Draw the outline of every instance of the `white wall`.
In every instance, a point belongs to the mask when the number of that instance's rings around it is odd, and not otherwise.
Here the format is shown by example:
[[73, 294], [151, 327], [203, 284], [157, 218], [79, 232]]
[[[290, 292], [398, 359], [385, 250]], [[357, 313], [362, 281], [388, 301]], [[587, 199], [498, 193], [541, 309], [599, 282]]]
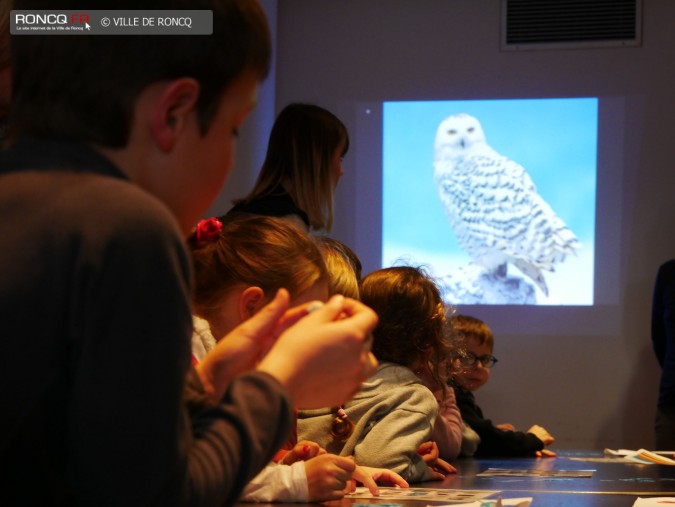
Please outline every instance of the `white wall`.
[[[521, 336], [495, 328], [498, 363], [490, 384], [477, 393], [486, 414], [496, 422], [511, 422], [524, 429], [534, 422], [544, 426], [557, 437], [556, 448], [653, 447], [652, 423], [658, 383], [658, 367], [651, 349], [649, 330], [652, 285], [659, 264], [675, 255], [675, 212], [672, 205], [675, 186], [675, 37], [672, 28], [675, 18], [675, 3], [671, 0], [644, 0], [642, 47], [508, 52], [499, 51], [500, 2], [496, 0], [283, 0], [277, 4], [277, 30], [275, 100], [266, 104], [266, 119], [290, 101], [314, 102], [333, 111], [346, 123], [354, 142], [344, 164], [346, 174], [338, 189], [334, 236], [354, 246], [356, 239], [355, 222], [367, 218], [357, 215], [362, 206], [353, 199], [358, 186], [370, 178], [353, 170], [357, 155], [355, 101], [466, 98], [500, 98], [578, 96], [626, 96], [627, 100], [624, 146], [616, 146], [623, 162], [619, 249], [611, 254], [618, 260], [620, 315], [616, 333], [601, 336], [590, 325], [585, 335], [567, 336], [551, 328], [547, 336]], [[241, 196], [251, 185], [229, 186], [229, 193]], [[242, 166], [238, 168], [253, 180], [256, 174]], [[490, 322], [490, 313], [476, 315]], [[269, 129], [271, 122], [257, 128]]]
[[[223, 215], [232, 205], [232, 200], [244, 196], [252, 187], [257, 177], [258, 171], [264, 160], [266, 145], [275, 116], [276, 52], [275, 46], [270, 73], [258, 90], [256, 106], [240, 129], [240, 135], [235, 144], [235, 167], [228, 177], [226, 184], [207, 212], [206, 217]], [[277, 0], [259, 0], [267, 16], [274, 46], [276, 37]]]

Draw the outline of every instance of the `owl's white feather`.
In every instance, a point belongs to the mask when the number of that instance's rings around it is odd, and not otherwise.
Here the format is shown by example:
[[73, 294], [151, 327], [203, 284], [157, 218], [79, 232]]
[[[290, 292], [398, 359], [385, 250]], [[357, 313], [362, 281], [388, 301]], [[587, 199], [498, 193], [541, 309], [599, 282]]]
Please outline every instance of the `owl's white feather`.
[[542, 271], [550, 271], [569, 254], [574, 254], [580, 246], [579, 240], [538, 193], [532, 180], [521, 165], [501, 155], [488, 145], [480, 122], [468, 114], [455, 114], [444, 119], [438, 127], [435, 141], [434, 178], [441, 201], [459, 243], [475, 262], [489, 272], [506, 274], [507, 264], [512, 264], [530, 278], [548, 295], [548, 289]]

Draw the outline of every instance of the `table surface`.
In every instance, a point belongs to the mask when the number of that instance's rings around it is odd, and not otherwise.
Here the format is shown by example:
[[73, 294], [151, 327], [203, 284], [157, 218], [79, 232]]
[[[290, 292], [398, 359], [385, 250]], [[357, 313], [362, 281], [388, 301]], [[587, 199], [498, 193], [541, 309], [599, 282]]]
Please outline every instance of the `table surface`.
[[[569, 452], [561, 452], [557, 458], [464, 459], [455, 462], [459, 474], [449, 476], [441, 483], [425, 483], [425, 487], [438, 487], [458, 489], [499, 490], [502, 498], [533, 497], [532, 506], [554, 507], [559, 506], [632, 506], [638, 497], [659, 496], [675, 496], [675, 466], [603, 461], [603, 452]], [[536, 470], [593, 470], [592, 477], [524, 477], [520, 476], [482, 477], [476, 475], [489, 468]]]
[[[653, 496], [675, 497], [675, 466], [608, 462], [603, 460], [602, 452], [584, 451], [566, 451], [553, 458], [460, 459], [453, 463], [458, 470], [457, 474], [449, 475], [442, 481], [419, 483], [411, 486], [418, 488], [433, 488], [475, 490], [496, 490], [503, 499], [527, 497], [533, 498], [532, 507], [607, 507], [632, 506], [637, 498]], [[517, 470], [593, 470], [592, 477], [500, 476], [477, 476], [490, 468]], [[328, 507], [349, 507], [354, 503], [394, 503], [409, 507], [423, 507], [450, 503], [421, 500], [378, 498], [347, 498], [340, 501], [326, 502]], [[488, 498], [497, 498], [496, 494]]]

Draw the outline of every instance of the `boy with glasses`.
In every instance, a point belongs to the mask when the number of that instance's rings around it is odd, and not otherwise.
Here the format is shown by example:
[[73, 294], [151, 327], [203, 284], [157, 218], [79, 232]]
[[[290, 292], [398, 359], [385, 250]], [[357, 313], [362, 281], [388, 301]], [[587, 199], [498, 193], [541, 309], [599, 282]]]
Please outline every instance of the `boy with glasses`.
[[[460, 410], [463, 422], [481, 438], [475, 451], [475, 456], [554, 456], [556, 454], [544, 448], [554, 442], [554, 438], [542, 426], [534, 425], [525, 432], [517, 431], [513, 425], [507, 424], [494, 425], [489, 419], [485, 419], [481, 408], [477, 405], [473, 392], [487, 383], [491, 369], [498, 361], [493, 355], [494, 337], [489, 327], [481, 320], [465, 315], [454, 315], [451, 319], [452, 328], [457, 344], [458, 351], [452, 362], [449, 382], [455, 390], [456, 400]], [[466, 445], [462, 448], [466, 453]]]

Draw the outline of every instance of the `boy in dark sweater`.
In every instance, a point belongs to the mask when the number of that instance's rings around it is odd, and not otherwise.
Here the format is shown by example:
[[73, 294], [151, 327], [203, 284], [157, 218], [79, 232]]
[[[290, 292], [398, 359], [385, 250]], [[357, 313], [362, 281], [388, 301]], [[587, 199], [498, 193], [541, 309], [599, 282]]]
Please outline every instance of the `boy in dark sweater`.
[[[264, 467], [292, 431], [295, 405], [314, 408], [339, 404], [350, 398], [376, 367], [368, 339], [378, 317], [358, 301], [335, 297], [310, 315], [307, 306], [289, 309], [289, 293], [281, 289], [264, 309], [233, 331], [195, 368], [191, 367], [192, 303], [192, 262], [184, 240], [215, 198], [233, 165], [234, 139], [255, 103], [258, 86], [271, 63], [271, 36], [263, 9], [255, 0], [71, 0], [67, 7], [82, 16], [109, 9], [126, 12], [192, 9], [211, 12], [211, 35], [108, 35], [91, 19], [90, 34], [11, 36], [12, 86], [9, 147], [0, 152], [0, 307], [2, 311], [0, 386], [3, 414], [0, 424], [0, 460], [2, 505], [112, 505], [213, 506], [234, 505], [246, 483]], [[15, 0], [10, 16], [36, 11], [48, 19], [61, 19], [63, 2], [52, 0]], [[354, 464], [333, 477], [347, 486]], [[201, 398], [209, 399], [209, 409], [194, 410]]]
[[[534, 425], [525, 432], [517, 431], [513, 425], [509, 424], [494, 425], [491, 420], [485, 418], [481, 409], [476, 403], [473, 392], [488, 382], [491, 368], [497, 361], [493, 354], [494, 337], [489, 327], [482, 321], [473, 317], [462, 315], [456, 315], [451, 318], [452, 327], [457, 341], [459, 351], [452, 364], [451, 384], [455, 390], [456, 398], [464, 424], [474, 431], [480, 439], [475, 452], [475, 456], [541, 456], [552, 457], [556, 454], [544, 448], [554, 442], [554, 438], [542, 426]], [[463, 449], [470, 447], [463, 445]]]

